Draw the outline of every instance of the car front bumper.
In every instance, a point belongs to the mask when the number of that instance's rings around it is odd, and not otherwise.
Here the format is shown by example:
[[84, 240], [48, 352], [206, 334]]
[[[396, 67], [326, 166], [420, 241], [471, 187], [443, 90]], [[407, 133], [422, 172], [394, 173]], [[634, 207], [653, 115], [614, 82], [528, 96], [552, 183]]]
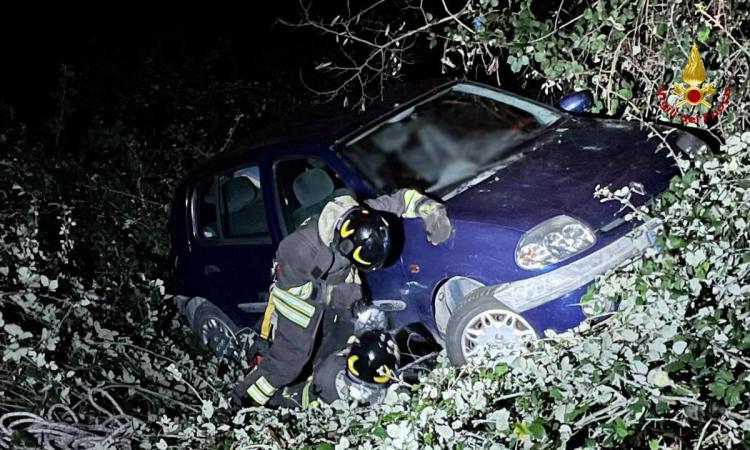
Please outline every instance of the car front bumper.
[[595, 277], [634, 259], [641, 257], [649, 247], [653, 246], [656, 233], [663, 223], [659, 218], [652, 218], [634, 229], [624, 236], [596, 251], [571, 263], [540, 275], [516, 281], [478, 288], [470, 293], [467, 298], [490, 295], [511, 309], [519, 313], [538, 307], [583, 287], [595, 279]]

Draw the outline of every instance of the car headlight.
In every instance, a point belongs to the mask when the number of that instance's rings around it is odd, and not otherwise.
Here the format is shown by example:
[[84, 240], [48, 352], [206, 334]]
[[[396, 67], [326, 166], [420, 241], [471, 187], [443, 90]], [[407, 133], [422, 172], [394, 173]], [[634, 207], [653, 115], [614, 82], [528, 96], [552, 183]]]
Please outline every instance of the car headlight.
[[688, 155], [693, 157], [699, 155], [704, 154], [708, 149], [707, 145], [704, 141], [692, 134], [687, 132], [681, 132], [676, 141], [677, 147]]
[[556, 263], [592, 247], [596, 241], [596, 236], [588, 226], [577, 220], [565, 215], [560, 215], [545, 221], [534, 227], [522, 236], [516, 248], [515, 257], [516, 262], [520, 267], [528, 270], [537, 269]]

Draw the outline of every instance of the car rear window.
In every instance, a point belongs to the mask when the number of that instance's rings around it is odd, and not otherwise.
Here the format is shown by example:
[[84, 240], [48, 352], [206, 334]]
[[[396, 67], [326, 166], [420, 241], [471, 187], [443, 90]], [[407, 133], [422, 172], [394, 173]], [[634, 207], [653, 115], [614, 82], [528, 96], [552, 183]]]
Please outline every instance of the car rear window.
[[211, 178], [203, 181], [197, 185], [195, 192], [193, 203], [193, 212], [195, 220], [196, 236], [202, 239], [215, 239], [219, 238], [217, 207], [215, 199], [215, 179]]
[[223, 205], [221, 209], [222, 213], [223, 234], [225, 238], [253, 237], [267, 235], [268, 229], [264, 204], [262, 194], [258, 166], [251, 166], [233, 172], [220, 178]]
[[249, 166], [226, 173], [201, 182], [196, 187], [193, 202], [193, 211], [196, 236], [201, 239], [228, 239], [265, 237], [269, 234], [261, 188], [258, 166]]

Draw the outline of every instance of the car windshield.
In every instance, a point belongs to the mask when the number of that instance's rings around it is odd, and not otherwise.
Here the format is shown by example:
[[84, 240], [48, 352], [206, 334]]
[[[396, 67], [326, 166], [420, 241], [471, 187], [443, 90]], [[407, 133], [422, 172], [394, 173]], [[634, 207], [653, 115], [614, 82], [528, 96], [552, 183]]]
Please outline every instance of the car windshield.
[[517, 152], [513, 150], [520, 143], [538, 134], [543, 129], [560, 119], [560, 114], [550, 108], [510, 94], [472, 85], [458, 85], [421, 104], [403, 111], [349, 142], [342, 152], [345, 158], [358, 168], [379, 191], [408, 187], [443, 196], [458, 185], [514, 158]]

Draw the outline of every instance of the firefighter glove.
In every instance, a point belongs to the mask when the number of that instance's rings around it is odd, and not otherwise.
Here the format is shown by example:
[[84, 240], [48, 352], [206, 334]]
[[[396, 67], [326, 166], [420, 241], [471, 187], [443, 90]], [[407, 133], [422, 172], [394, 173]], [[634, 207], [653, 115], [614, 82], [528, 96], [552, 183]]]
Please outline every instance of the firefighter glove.
[[449, 219], [444, 205], [426, 197], [417, 208], [417, 212], [424, 222], [425, 230], [428, 241], [434, 245], [444, 242], [450, 237], [453, 228]]

